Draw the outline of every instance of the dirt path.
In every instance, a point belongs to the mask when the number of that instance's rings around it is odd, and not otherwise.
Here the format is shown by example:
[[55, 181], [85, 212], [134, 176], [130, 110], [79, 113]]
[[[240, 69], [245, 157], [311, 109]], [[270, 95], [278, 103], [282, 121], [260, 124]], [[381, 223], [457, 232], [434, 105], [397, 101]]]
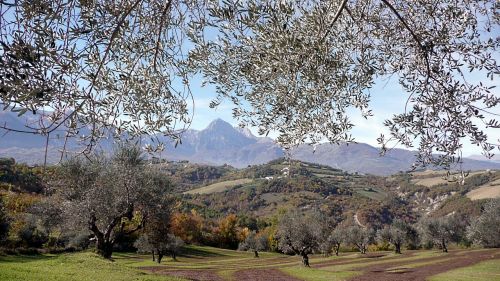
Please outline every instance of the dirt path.
[[224, 279], [219, 276], [215, 271], [209, 270], [168, 270], [170, 269], [165, 270], [165, 268], [160, 266], [154, 267], [143, 267], [140, 269], [149, 271], [153, 273], [158, 274], [172, 276], [179, 277], [195, 281], [224, 281]]
[[247, 270], [242, 270], [235, 272], [233, 276], [234, 280], [243, 281], [302, 281], [301, 279], [297, 279], [282, 272], [277, 269], [245, 269]]
[[[469, 266], [482, 261], [491, 259], [500, 258], [500, 252], [497, 248], [493, 250], [480, 251], [467, 253], [461, 252], [449, 253], [448, 259], [443, 261], [444, 256], [412, 261], [388, 263], [361, 268], [358, 268], [364, 273], [349, 280], [353, 281], [371, 281], [375, 280], [384, 281], [398, 281], [402, 280], [413, 281], [424, 281], [427, 277], [451, 270], [462, 267]], [[414, 268], [397, 267], [407, 264], [432, 261], [436, 259], [436, 263]], [[396, 270], [386, 271], [388, 269], [394, 269]]]
[[[380, 258], [386, 257], [389, 253], [389, 252], [385, 253], [368, 253], [364, 255], [354, 257], [344, 258], [335, 259], [330, 261], [324, 261], [317, 263], [313, 261], [311, 261], [311, 267], [320, 269], [323, 267], [333, 266], [334, 265], [349, 264], [356, 260], [356, 262], [369, 262], [377, 260]], [[395, 256], [386, 258], [385, 260], [389, 260], [394, 259], [401, 257], [409, 257], [415, 255], [415, 253], [411, 252], [406, 252], [402, 254], [404, 255], [399, 256]]]

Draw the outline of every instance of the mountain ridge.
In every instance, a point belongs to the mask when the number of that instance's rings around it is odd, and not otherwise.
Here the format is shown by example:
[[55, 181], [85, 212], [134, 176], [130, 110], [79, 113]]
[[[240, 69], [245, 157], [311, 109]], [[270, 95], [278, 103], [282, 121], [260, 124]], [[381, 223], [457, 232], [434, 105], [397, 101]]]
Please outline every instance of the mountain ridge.
[[[176, 146], [168, 137], [159, 136], [160, 140], [166, 144], [166, 150], [161, 156], [166, 159], [176, 161], [185, 160], [195, 163], [214, 165], [221, 165], [225, 164], [240, 168], [265, 163], [285, 156], [285, 151], [270, 138], [254, 136], [248, 128], [235, 127], [220, 118], [214, 120], [203, 130], [190, 129], [183, 134], [182, 143]], [[385, 156], [379, 156], [379, 149], [364, 143], [335, 144], [323, 143], [313, 147], [309, 145], [301, 145], [290, 150], [290, 158], [325, 165], [351, 172], [379, 175], [389, 175], [409, 170], [416, 159], [416, 152], [403, 149], [393, 149], [387, 152]], [[12, 157], [21, 162], [25, 162], [29, 164], [42, 163], [44, 151], [44, 136], [11, 133], [5, 134], [0, 129], [0, 157]], [[493, 161], [483, 161], [472, 159], [465, 159], [461, 169], [471, 170], [500, 169], [500, 163]], [[56, 140], [49, 142], [49, 163], [56, 163], [60, 157], [58, 151], [61, 141]], [[22, 125], [23, 122], [5, 113], [0, 113], [0, 123], [14, 120]], [[144, 144], [148, 142], [148, 138], [144, 137], [140, 142]]]

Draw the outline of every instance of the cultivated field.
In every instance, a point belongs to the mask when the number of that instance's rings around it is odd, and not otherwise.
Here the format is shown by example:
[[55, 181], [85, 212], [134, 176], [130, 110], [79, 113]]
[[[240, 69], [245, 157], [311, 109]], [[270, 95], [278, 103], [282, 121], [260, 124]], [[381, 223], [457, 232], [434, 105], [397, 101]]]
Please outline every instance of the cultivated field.
[[[440, 184], [445, 184], [450, 182], [448, 178], [446, 176], [446, 172], [440, 171], [425, 171], [421, 172], [415, 172], [411, 174], [416, 178], [412, 180], [412, 183], [425, 186], [430, 187]], [[470, 176], [486, 173], [486, 171], [478, 171], [476, 172], [472, 172], [467, 176], [472, 177]], [[451, 179], [453, 179], [453, 176], [451, 176]], [[454, 183], [453, 180], [451, 183]]]
[[486, 184], [467, 193], [466, 196], [472, 200], [477, 200], [489, 198], [500, 198], [500, 179]]
[[223, 192], [232, 188], [236, 186], [246, 184], [251, 182], [254, 180], [247, 178], [242, 178], [244, 179], [231, 180], [215, 183], [210, 185], [195, 189], [184, 192], [184, 194], [208, 194], [212, 193]]
[[104, 260], [89, 252], [57, 255], [23, 256], [0, 256], [0, 280], [173, 280], [212, 280], [216, 281], [231, 280], [247, 280], [258, 281], [262, 280], [319, 281], [354, 280], [427, 280], [435, 281], [460, 280], [492, 281], [500, 280], [500, 249], [452, 250], [447, 254], [436, 251], [406, 251], [401, 255], [396, 255], [391, 252], [370, 252], [365, 255], [354, 253], [342, 253], [340, 257], [331, 257], [313, 256], [310, 261], [312, 268], [305, 268], [300, 265], [300, 257], [261, 252], [260, 258], [254, 258], [252, 253], [218, 249], [207, 247], [189, 247], [184, 255], [179, 256], [177, 261], [166, 260], [159, 265], [151, 261], [150, 256], [118, 253], [114, 255], [114, 261]]

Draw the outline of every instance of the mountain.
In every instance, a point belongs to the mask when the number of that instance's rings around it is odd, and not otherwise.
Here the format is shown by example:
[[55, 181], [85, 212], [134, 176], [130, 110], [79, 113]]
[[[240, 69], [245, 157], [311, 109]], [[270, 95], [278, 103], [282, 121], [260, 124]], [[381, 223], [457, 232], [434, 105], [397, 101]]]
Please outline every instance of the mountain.
[[217, 165], [228, 164], [235, 167], [241, 168], [249, 165], [262, 164], [278, 158], [283, 157], [284, 154], [281, 148], [268, 138], [261, 138], [253, 136], [249, 130], [239, 129], [233, 127], [228, 123], [220, 119], [216, 119], [210, 123], [208, 127], [200, 131], [190, 130], [182, 138], [182, 144], [175, 148], [171, 145], [167, 151], [166, 158], [174, 160], [188, 160], [192, 162]]
[[[159, 137], [166, 145], [166, 151], [162, 153], [162, 157], [171, 160], [187, 160], [194, 163], [217, 165], [227, 164], [239, 168], [243, 168], [249, 165], [262, 164], [284, 156], [284, 151], [272, 139], [265, 137], [256, 137], [247, 128], [236, 128], [221, 119], [215, 119], [202, 131], [188, 130], [182, 136], [182, 143], [175, 147], [171, 140], [165, 137]], [[392, 149], [383, 157], [379, 157], [379, 149], [363, 143], [356, 143], [336, 145], [325, 143], [316, 146], [315, 150], [310, 145], [302, 145], [291, 150], [291, 158], [299, 160], [326, 165], [353, 173], [355, 172], [378, 175], [389, 175], [410, 169], [411, 165], [415, 160], [415, 152], [402, 149]], [[45, 138], [40, 136], [15, 133], [4, 134], [0, 128], [0, 157], [13, 157], [19, 162], [25, 162], [30, 164], [43, 162]], [[483, 161], [471, 159], [465, 159], [462, 169], [469, 170], [500, 169], [500, 163], [493, 161]], [[58, 162], [59, 156], [58, 149], [62, 147], [62, 142], [60, 138], [50, 136], [48, 160], [52, 163]], [[20, 128], [30, 120], [19, 118], [13, 113], [1, 112], [0, 117], [0, 124], [8, 123]], [[106, 139], [104, 147], [110, 148], [110, 141]], [[76, 146], [76, 141], [71, 141], [71, 147]], [[142, 143], [147, 143], [148, 138], [144, 137]]]
[[[385, 176], [395, 174], [395, 173], [408, 171], [416, 160], [416, 152], [403, 149], [393, 149], [388, 151], [384, 156], [380, 156], [380, 151], [379, 149], [364, 143], [354, 143], [337, 145], [326, 143], [315, 146], [315, 150], [310, 145], [302, 145], [292, 150], [291, 154], [293, 159], [321, 164], [344, 170], [351, 173], [355, 172]], [[500, 169], [500, 163], [491, 161], [485, 161], [470, 159], [463, 159], [462, 170], [475, 170]]]

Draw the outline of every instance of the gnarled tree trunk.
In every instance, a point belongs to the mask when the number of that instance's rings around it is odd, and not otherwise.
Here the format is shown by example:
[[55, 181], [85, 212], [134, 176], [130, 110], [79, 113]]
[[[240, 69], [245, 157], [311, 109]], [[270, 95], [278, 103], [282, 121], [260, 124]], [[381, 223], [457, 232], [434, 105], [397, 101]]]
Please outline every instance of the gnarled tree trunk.
[[445, 239], [441, 239], [441, 243], [442, 251], [446, 253], [448, 252]]
[[335, 255], [338, 256], [339, 256], [339, 251], [341, 243], [340, 245], [340, 243], [336, 243], [334, 247]]
[[309, 262], [308, 254], [305, 252], [303, 252], [301, 253], [302, 261], [303, 266], [308, 267], [310, 267]]
[[402, 244], [398, 243], [393, 244], [395, 245], [395, 253], [397, 254], [401, 254], [401, 245]]

